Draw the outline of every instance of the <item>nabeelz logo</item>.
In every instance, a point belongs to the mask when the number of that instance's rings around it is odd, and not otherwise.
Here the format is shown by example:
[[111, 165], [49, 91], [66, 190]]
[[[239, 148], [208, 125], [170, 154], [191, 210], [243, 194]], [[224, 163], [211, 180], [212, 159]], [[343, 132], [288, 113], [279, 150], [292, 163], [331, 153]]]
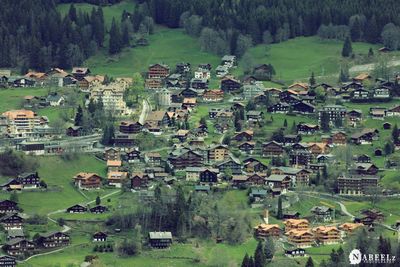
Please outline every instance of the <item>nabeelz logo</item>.
[[351, 265], [356, 265], [361, 263], [361, 262], [365, 263], [376, 264], [390, 264], [395, 262], [396, 258], [397, 257], [387, 254], [362, 254], [360, 250], [358, 249], [354, 249], [350, 252], [349, 256], [349, 260]]

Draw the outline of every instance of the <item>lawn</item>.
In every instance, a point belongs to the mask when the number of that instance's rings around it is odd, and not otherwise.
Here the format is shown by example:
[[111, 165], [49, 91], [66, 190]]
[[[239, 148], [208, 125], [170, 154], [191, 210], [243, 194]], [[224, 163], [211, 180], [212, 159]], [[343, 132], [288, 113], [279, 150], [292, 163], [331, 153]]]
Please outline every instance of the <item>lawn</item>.
[[9, 89], [1, 89], [0, 92], [0, 113], [13, 109], [17, 109], [21, 107], [21, 105], [24, 96], [46, 96], [48, 92], [49, 88], [13, 88]]
[[113, 76], [131, 76], [135, 72], [142, 72], [146, 71], [149, 65], [155, 63], [164, 63], [169, 65], [173, 71], [176, 63], [183, 62], [188, 62], [195, 66], [201, 63], [210, 63], [214, 66], [218, 65], [220, 61], [220, 57], [208, 53], [202, 52], [198, 43], [197, 39], [184, 34], [182, 30], [176, 28], [175, 30], [162, 27], [157, 27], [155, 34], [151, 35], [149, 38], [150, 45], [145, 47], [125, 48], [123, 52], [116, 56], [112, 57], [108, 56], [107, 51], [103, 49], [96, 55], [88, 59], [85, 65], [89, 66], [94, 73], [105, 74]]
[[[317, 37], [300, 37], [276, 44], [268, 45], [268, 50], [266, 45], [258, 45], [249, 50], [254, 59], [255, 63], [271, 63], [274, 67], [276, 71], [276, 75], [275, 79], [284, 81], [287, 83], [294, 81], [307, 81], [312, 71], [317, 76], [324, 76], [339, 73], [341, 57], [341, 51], [343, 42], [330, 40], [321, 40]], [[354, 53], [360, 53], [367, 54], [370, 47], [377, 49], [379, 46], [364, 43], [352, 43]]]
[[[113, 18], [114, 18], [119, 22], [122, 14], [125, 9], [128, 12], [132, 13], [135, 7], [133, 3], [130, 1], [123, 1], [120, 3], [109, 6], [103, 7], [102, 10], [103, 8], [104, 19], [107, 26], [110, 26]], [[76, 6], [77, 11], [88, 12], [90, 16], [90, 14], [94, 6], [96, 9], [97, 7], [98, 6], [84, 3], [75, 3], [75, 8]], [[69, 10], [70, 6], [70, 4], [59, 4], [57, 8], [59, 12], [63, 15], [67, 14]]]
[[[65, 161], [58, 157], [40, 157], [39, 162], [40, 166], [38, 170], [39, 176], [47, 183], [49, 188], [48, 191], [38, 192], [34, 192], [24, 191], [18, 194], [19, 202], [24, 211], [29, 214], [43, 214], [60, 209], [64, 209], [74, 204], [86, 202], [89, 201], [71, 184], [73, 175], [79, 172], [95, 172], [104, 177], [105, 175], [105, 164], [99, 161], [92, 156], [86, 155], [82, 155], [77, 159], [70, 161]], [[94, 199], [98, 192], [89, 193], [90, 200]], [[99, 194], [110, 193], [105, 190], [100, 190]], [[3, 194], [1, 198], [7, 198], [9, 194]]]

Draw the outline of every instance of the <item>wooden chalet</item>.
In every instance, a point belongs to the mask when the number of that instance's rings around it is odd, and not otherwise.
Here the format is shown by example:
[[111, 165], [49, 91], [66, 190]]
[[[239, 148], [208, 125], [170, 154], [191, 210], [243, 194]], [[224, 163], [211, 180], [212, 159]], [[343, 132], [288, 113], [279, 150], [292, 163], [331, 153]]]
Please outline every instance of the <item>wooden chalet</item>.
[[200, 171], [199, 176], [200, 183], [204, 184], [211, 183], [217, 183], [218, 181], [218, 171], [209, 169], [204, 169], [206, 170]]
[[120, 160], [120, 158], [121, 154], [120, 149], [111, 147], [105, 149], [104, 154], [103, 156], [105, 161], [112, 160]]
[[252, 154], [255, 149], [256, 145], [256, 142], [250, 141], [246, 141], [238, 145], [238, 148], [241, 152], [249, 154]]
[[75, 204], [77, 205], [74, 205], [66, 209], [66, 212], [69, 213], [83, 213], [87, 212], [87, 208], [86, 207], [79, 204]]
[[172, 233], [170, 232], [149, 232], [149, 243], [151, 247], [160, 249], [169, 247], [172, 243]]
[[73, 67], [72, 71], [71, 73], [76, 80], [80, 81], [86, 76], [90, 75], [91, 72], [89, 68], [83, 67]]
[[117, 188], [121, 188], [127, 179], [128, 175], [128, 173], [127, 172], [119, 171], [112, 170], [107, 173], [107, 181], [110, 186], [114, 186]]
[[359, 175], [368, 175], [372, 176], [377, 174], [379, 170], [379, 169], [375, 164], [369, 163], [356, 163], [354, 167], [354, 171]]
[[221, 161], [228, 160], [230, 156], [229, 155], [229, 151], [230, 153], [228, 146], [224, 145], [218, 145], [211, 147], [208, 151], [208, 161], [211, 162], [217, 162]]
[[271, 142], [263, 143], [262, 146], [262, 153], [263, 157], [269, 157], [278, 156], [282, 156], [284, 152], [284, 150], [283, 145], [278, 143], [274, 141], [269, 141]]
[[257, 160], [254, 161], [244, 162], [244, 170], [248, 173], [260, 172], [264, 172], [267, 171], [268, 167], [267, 165]]
[[310, 247], [311, 247], [315, 240], [314, 234], [308, 229], [301, 230], [295, 229], [293, 229], [285, 233], [288, 237], [288, 242], [291, 244], [301, 248]]
[[93, 242], [106, 242], [108, 237], [108, 235], [106, 233], [102, 232], [97, 232], [93, 234], [92, 238]]
[[256, 236], [258, 238], [265, 238], [269, 236], [274, 237], [280, 237], [282, 233], [282, 230], [279, 225], [275, 224], [261, 224], [253, 228]]
[[35, 188], [39, 187], [40, 179], [40, 178], [37, 172], [33, 173], [25, 173], [18, 175], [19, 176], [15, 179], [22, 185], [23, 188]]
[[25, 255], [28, 254], [28, 255], [33, 253], [35, 249], [35, 244], [31, 241], [28, 240], [24, 238], [16, 238], [6, 242], [3, 247], [3, 249], [8, 255], [15, 256]]
[[224, 98], [224, 92], [221, 90], [205, 90], [202, 96], [203, 101], [206, 102], [218, 102], [223, 100]]
[[39, 238], [38, 238], [37, 242], [41, 247], [48, 248], [67, 246], [70, 244], [70, 237], [68, 234], [58, 231], [54, 232], [52, 232], [41, 234], [39, 234]]
[[175, 151], [171, 152], [169, 157], [168, 159], [175, 169], [180, 170], [178, 169], [183, 169], [187, 167], [199, 167], [203, 166], [204, 159], [203, 155], [200, 154], [191, 150], [186, 150], [182, 151]]
[[324, 245], [333, 244], [339, 243], [341, 240], [340, 230], [335, 226], [320, 226], [313, 228], [312, 231], [317, 242]]
[[119, 126], [119, 130], [121, 133], [132, 134], [139, 133], [143, 130], [143, 126], [140, 122], [136, 121], [137, 122], [129, 121], [121, 121]]
[[0, 214], [15, 213], [17, 213], [19, 211], [18, 204], [16, 202], [9, 200], [3, 200], [1, 201], [0, 202]]
[[310, 210], [313, 215], [315, 220], [319, 222], [327, 222], [332, 220], [334, 211], [332, 208], [324, 206], [315, 206]]
[[221, 81], [220, 87], [222, 91], [230, 93], [231, 92], [237, 91], [242, 86], [240, 81], [235, 79], [234, 77], [228, 77], [230, 76], [223, 78]]
[[297, 126], [297, 133], [299, 134], [312, 135], [319, 131], [320, 129], [318, 125], [309, 124], [303, 123], [299, 123]]
[[147, 186], [149, 178], [148, 175], [141, 172], [134, 172], [136, 173], [132, 173], [130, 177], [131, 187], [132, 189], [136, 189], [148, 187]]
[[82, 172], [80, 173], [79, 173], [73, 177], [74, 183], [79, 189], [96, 189], [101, 187], [101, 183], [102, 177], [95, 173], [88, 173]]
[[151, 166], [160, 166], [162, 159], [160, 153], [156, 152], [147, 152], [144, 157], [144, 161]]
[[332, 139], [331, 137], [332, 143], [334, 145], [345, 145], [347, 142], [347, 134], [345, 132], [339, 131], [338, 132], [334, 132], [332, 135]]
[[300, 248], [289, 248], [284, 250], [286, 258], [287, 257], [303, 257], [307, 256], [307, 255], [304, 249]]
[[356, 230], [361, 228], [362, 226], [363, 228], [363, 224], [359, 223], [350, 223], [346, 222], [348, 223], [344, 223], [339, 226], [339, 229], [343, 232], [342, 236], [347, 236], [352, 233], [356, 231]]
[[82, 126], [71, 126], [66, 129], [66, 135], [72, 137], [79, 137], [84, 135], [84, 130]]
[[136, 148], [132, 148], [134, 149], [127, 150], [125, 155], [124, 158], [128, 163], [140, 162], [141, 158], [141, 152]]
[[255, 133], [251, 130], [246, 130], [241, 132], [235, 133], [235, 135], [233, 137], [234, 140], [238, 142], [247, 141], [252, 141], [254, 134]]
[[265, 178], [265, 183], [272, 189], [280, 189], [281, 194], [286, 193], [287, 189], [290, 187], [291, 181], [290, 177], [286, 175], [277, 175], [271, 174], [271, 175]]
[[22, 227], [24, 220], [21, 216], [16, 213], [12, 214], [7, 214], [0, 218], [0, 222], [4, 229], [8, 230], [11, 229], [22, 229]]
[[97, 205], [89, 209], [90, 212], [96, 214], [101, 214], [107, 212], [108, 212], [108, 208], [105, 206], [99, 205]]
[[294, 229], [297, 230], [307, 230], [309, 227], [309, 221], [305, 219], [288, 219], [283, 222], [283, 223], [285, 226], [285, 232], [287, 232]]
[[152, 79], [153, 78], [166, 78], [168, 75], [169, 77], [170, 69], [167, 65], [163, 64], [152, 64], [154, 65], [150, 65], [148, 69], [148, 78]]
[[372, 141], [377, 139], [379, 134], [379, 132], [377, 129], [371, 128], [366, 128], [359, 132], [358, 132], [352, 135], [351, 137], [351, 141], [352, 143], [360, 145], [361, 144], [368, 144], [372, 143]]
[[289, 112], [290, 106], [291, 105], [285, 102], [280, 102], [278, 103], [277, 103], [268, 107], [267, 110], [268, 112], [273, 113], [281, 113], [285, 114]]
[[15, 267], [17, 266], [17, 262], [15, 257], [10, 256], [6, 255], [2, 255], [1, 257], [0, 255], [0, 267]]
[[239, 161], [235, 160], [231, 158], [232, 159], [227, 160], [223, 162], [219, 163], [218, 163], [214, 166], [219, 169], [220, 173], [224, 173], [226, 169], [227, 169], [231, 170], [232, 174], [241, 174], [242, 172], [242, 166]]
[[363, 195], [367, 193], [370, 188], [374, 188], [378, 187], [379, 177], [375, 176], [348, 176], [342, 175], [337, 178], [337, 187], [340, 195]]

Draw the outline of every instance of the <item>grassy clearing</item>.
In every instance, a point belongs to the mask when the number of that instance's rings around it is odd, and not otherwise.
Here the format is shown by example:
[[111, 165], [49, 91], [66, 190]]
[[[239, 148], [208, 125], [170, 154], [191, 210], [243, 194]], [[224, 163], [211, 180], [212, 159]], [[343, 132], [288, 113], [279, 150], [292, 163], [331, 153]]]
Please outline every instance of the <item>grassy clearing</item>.
[[48, 91], [48, 88], [14, 88], [10, 89], [1, 89], [0, 92], [0, 111], [1, 113], [7, 111], [7, 110], [16, 109], [20, 107], [24, 96], [43, 96], [47, 95]]
[[[107, 6], [102, 8], [103, 9], [104, 19], [107, 26], [110, 26], [113, 18], [115, 18], [119, 22], [123, 11], [126, 10], [126, 11], [131, 13], [133, 12], [135, 7], [133, 2], [129, 1], [122, 1], [121, 3], [115, 4], [111, 6]], [[84, 3], [74, 3], [75, 7], [78, 11], [87, 12], [90, 14], [93, 8], [98, 6]], [[70, 4], [59, 4], [57, 8], [59, 12], [63, 15], [69, 14], [68, 13], [70, 7]]]
[[[341, 59], [341, 51], [343, 42], [330, 40], [321, 40], [317, 37], [299, 37], [282, 43], [269, 45], [267, 50], [267, 45], [259, 45], [249, 50], [256, 63], [271, 63], [277, 72], [276, 79], [290, 82], [296, 80], [307, 81], [312, 71], [317, 76], [323, 76], [338, 73]], [[360, 53], [367, 54], [370, 47], [377, 49], [378, 46], [364, 43], [352, 43], [354, 53]]]
[[[88, 155], [82, 155], [78, 159], [70, 161], [65, 161], [58, 157], [40, 157], [39, 160], [40, 165], [38, 172], [41, 178], [48, 184], [49, 190], [42, 192], [34, 192], [24, 191], [18, 195], [20, 204], [26, 213], [31, 214], [43, 214], [60, 209], [64, 209], [74, 204], [85, 202], [89, 201], [71, 185], [72, 178], [76, 173], [84, 171], [89, 172], [95, 172], [104, 177], [105, 175], [105, 164]], [[96, 197], [97, 193], [102, 194], [110, 193], [105, 190], [100, 190], [89, 194], [92, 199]], [[1, 198], [8, 198], [8, 194], [4, 194]]]
[[135, 72], [145, 72], [150, 64], [162, 62], [169, 65], [172, 71], [176, 63], [183, 62], [190, 62], [194, 67], [201, 63], [210, 63], [214, 66], [218, 65], [220, 61], [218, 56], [207, 53], [201, 51], [200, 46], [195, 38], [185, 35], [182, 30], [175, 30], [159, 27], [154, 35], [149, 36], [150, 45], [145, 47], [127, 48], [121, 53], [114, 57], [109, 57], [106, 50], [102, 50], [95, 56], [87, 60], [86, 64], [91, 68], [92, 72], [114, 76], [130, 76]]

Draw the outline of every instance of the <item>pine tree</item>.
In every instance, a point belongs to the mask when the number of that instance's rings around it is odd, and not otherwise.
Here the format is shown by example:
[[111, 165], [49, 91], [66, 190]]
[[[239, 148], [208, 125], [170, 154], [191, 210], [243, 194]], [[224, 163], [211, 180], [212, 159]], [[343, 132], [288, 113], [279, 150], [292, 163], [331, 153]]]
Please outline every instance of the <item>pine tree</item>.
[[323, 132], [328, 132], [330, 128], [330, 121], [329, 114], [326, 112], [322, 112], [320, 120], [321, 128]]
[[283, 197], [279, 196], [278, 199], [277, 215], [277, 219], [282, 219], [283, 217], [282, 198]]
[[261, 241], [259, 241], [254, 254], [254, 266], [257, 267], [264, 267], [266, 263], [265, 255], [264, 252], [263, 245]]
[[339, 258], [338, 255], [334, 249], [332, 249], [330, 256], [330, 258], [331, 262], [335, 265], [333, 266], [337, 266], [338, 262], [339, 262]]
[[252, 256], [250, 256], [249, 261], [247, 262], [249, 262], [248, 266], [251, 267], [255, 267], [255, 265], [254, 260]]
[[180, 237], [184, 236], [186, 232], [187, 220], [186, 212], [187, 214], [186, 202], [184, 194], [182, 187], [178, 186], [176, 193], [175, 209], [176, 227], [177, 235]]
[[305, 267], [314, 267], [314, 263], [312, 259], [312, 257], [309, 257], [306, 263]]
[[96, 202], [96, 205], [100, 205], [101, 201], [100, 197], [98, 195], [96, 198], [95, 204]]
[[111, 54], [116, 54], [120, 52], [122, 48], [122, 39], [119, 27], [115, 20], [113, 17], [112, 24], [110, 29], [109, 52]]
[[83, 120], [83, 111], [81, 106], [79, 104], [75, 118], [75, 126], [82, 126]]
[[246, 253], [244, 257], [242, 262], [241, 267], [249, 267], [249, 257], [247, 253]]
[[368, 21], [366, 24], [366, 27], [364, 31], [365, 40], [369, 43], [377, 43], [379, 40], [380, 32], [379, 32], [377, 23], [375, 15], [373, 15]]
[[10, 201], [12, 201], [18, 203], [19, 201], [18, 196], [16, 191], [12, 191], [14, 192], [10, 195]]
[[93, 116], [96, 110], [96, 105], [94, 101], [92, 100], [94, 99], [90, 99], [88, 106], [88, 109], [89, 113]]
[[295, 121], [293, 121], [291, 128], [291, 133], [294, 134], [297, 132], [297, 126]]
[[287, 128], [288, 124], [286, 117], [283, 124], [284, 129], [285, 128]]
[[399, 142], [399, 136], [400, 132], [397, 125], [396, 123], [392, 130], [392, 139], [395, 144], [398, 144]]
[[309, 80], [309, 83], [311, 87], [315, 85], [316, 83], [315, 76], [314, 75], [314, 71], [313, 73], [312, 71], [311, 76]]
[[371, 48], [369, 48], [368, 55], [368, 57], [373, 57], [374, 55], [373, 49]]
[[342, 53], [342, 57], [350, 57], [352, 53], [352, 46], [351, 41], [349, 37], [346, 37], [345, 41], [343, 45]]
[[266, 260], [271, 261], [273, 257], [275, 252], [275, 248], [274, 241], [272, 238], [273, 237], [268, 236], [266, 239], [264, 250], [264, 253]]
[[128, 27], [124, 24], [123, 28], [122, 29], [122, 40], [123, 46], [129, 46], [130, 44], [130, 36]]
[[73, 22], [77, 21], [77, 12], [75, 7], [74, 4], [71, 4], [70, 7], [68, 14], [69, 17], [71, 21], [75, 21]]

